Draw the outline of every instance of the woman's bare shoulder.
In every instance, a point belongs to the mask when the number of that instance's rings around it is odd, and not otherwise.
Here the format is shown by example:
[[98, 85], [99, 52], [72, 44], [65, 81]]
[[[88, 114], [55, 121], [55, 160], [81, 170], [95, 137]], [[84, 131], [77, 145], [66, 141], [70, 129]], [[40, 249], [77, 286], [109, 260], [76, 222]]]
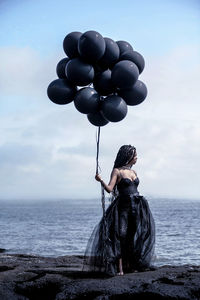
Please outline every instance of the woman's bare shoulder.
[[119, 169], [117, 168], [113, 168], [112, 173], [112, 174], [117, 175], [119, 174]]
[[132, 170], [135, 175], [136, 177], [137, 175], [136, 171], [132, 169]]

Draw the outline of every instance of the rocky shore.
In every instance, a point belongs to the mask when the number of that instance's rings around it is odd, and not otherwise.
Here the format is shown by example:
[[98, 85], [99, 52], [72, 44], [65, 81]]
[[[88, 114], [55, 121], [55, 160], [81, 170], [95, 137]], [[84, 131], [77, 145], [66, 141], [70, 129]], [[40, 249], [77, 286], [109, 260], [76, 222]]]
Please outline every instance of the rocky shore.
[[150, 298], [154, 300], [161, 299], [200, 299], [200, 266], [185, 265], [183, 266], [164, 266], [148, 271], [125, 274], [124, 276], [106, 277], [101, 275], [81, 271], [83, 258], [82, 256], [62, 256], [55, 258], [49, 257], [33, 256], [21, 254], [11, 254], [1, 251], [0, 256], [0, 300], [63, 300], [74, 299], [99, 300], [144, 299]]

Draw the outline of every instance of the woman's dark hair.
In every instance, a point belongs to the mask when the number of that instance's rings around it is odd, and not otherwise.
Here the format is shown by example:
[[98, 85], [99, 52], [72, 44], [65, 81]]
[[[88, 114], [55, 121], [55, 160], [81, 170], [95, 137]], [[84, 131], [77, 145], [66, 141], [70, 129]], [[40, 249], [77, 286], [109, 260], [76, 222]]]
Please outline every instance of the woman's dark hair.
[[114, 164], [114, 168], [118, 168], [122, 167], [126, 165], [132, 160], [135, 155], [136, 151], [136, 148], [134, 146], [128, 145], [125, 145], [121, 146], [117, 154]]

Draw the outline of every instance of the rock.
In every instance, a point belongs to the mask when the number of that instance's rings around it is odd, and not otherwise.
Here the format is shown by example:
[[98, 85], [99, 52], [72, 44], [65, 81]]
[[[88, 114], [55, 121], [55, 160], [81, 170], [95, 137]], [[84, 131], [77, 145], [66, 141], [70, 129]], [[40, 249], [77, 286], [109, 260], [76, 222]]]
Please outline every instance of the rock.
[[7, 249], [1, 248], [0, 249], [0, 253], [7, 251], [5, 250]]
[[161, 299], [200, 299], [200, 266], [185, 265], [181, 266], [164, 266], [147, 271], [127, 274], [120, 276], [110, 277], [95, 273], [81, 272], [82, 268], [83, 256], [62, 256], [54, 258], [21, 254], [6, 254], [4, 253], [0, 255], [0, 300], [55, 300], [82, 299], [108, 300], [135, 299]]

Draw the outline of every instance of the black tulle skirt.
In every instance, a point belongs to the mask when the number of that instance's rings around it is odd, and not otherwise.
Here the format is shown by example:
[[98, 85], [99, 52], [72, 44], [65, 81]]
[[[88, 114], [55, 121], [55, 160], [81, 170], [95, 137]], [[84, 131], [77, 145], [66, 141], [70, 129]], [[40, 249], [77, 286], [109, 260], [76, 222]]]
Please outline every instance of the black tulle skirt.
[[118, 196], [109, 206], [106, 211], [105, 215], [95, 227], [89, 239], [84, 256], [83, 271], [101, 272], [114, 277], [118, 271], [119, 273], [119, 258], [122, 258], [123, 270], [125, 272], [132, 272], [136, 270], [142, 270], [148, 268], [151, 263], [154, 251], [155, 239], [155, 223], [147, 201], [143, 196], [137, 195], [128, 195], [124, 196]]

